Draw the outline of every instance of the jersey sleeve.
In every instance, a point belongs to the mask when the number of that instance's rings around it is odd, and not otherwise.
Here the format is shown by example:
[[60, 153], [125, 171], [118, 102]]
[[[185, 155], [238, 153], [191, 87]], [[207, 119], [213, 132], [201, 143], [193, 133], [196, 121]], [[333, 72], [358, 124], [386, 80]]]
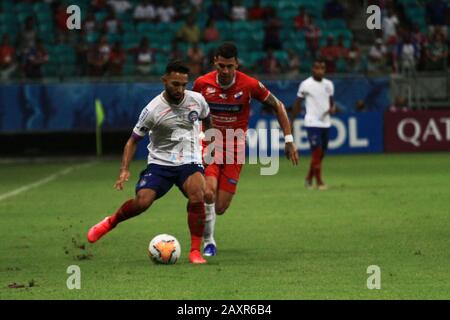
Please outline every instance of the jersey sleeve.
[[269, 97], [270, 93], [270, 91], [259, 81], [255, 79], [251, 79], [251, 86], [250, 84], [251, 92], [251, 96], [257, 100], [261, 102], [263, 102]]
[[297, 93], [297, 97], [303, 99], [305, 98], [304, 91], [304, 82], [302, 82], [299, 86], [298, 92]]
[[194, 82], [192, 90], [193, 91], [201, 93], [202, 87], [202, 82], [201, 78], [197, 78]]
[[330, 97], [333, 97], [334, 95], [334, 91], [335, 91], [334, 89], [334, 85], [332, 81], [329, 81], [330, 91]]
[[209, 105], [208, 104], [203, 96], [201, 96], [199, 100], [199, 102], [201, 106], [201, 111], [199, 117], [200, 120], [202, 120], [208, 117], [210, 113]]
[[147, 107], [142, 110], [139, 119], [135, 126], [133, 130], [133, 136], [143, 137], [151, 130], [152, 130], [154, 123], [153, 115], [148, 108], [149, 107]]

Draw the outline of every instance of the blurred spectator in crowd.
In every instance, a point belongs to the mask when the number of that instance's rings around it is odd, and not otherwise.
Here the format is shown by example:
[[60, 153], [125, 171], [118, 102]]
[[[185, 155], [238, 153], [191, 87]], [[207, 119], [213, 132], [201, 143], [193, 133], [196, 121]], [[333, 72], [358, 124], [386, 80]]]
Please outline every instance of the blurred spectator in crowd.
[[26, 77], [31, 79], [42, 78], [42, 73], [41, 68], [43, 64], [47, 63], [49, 58], [47, 51], [44, 47], [42, 41], [39, 39], [37, 39], [35, 45], [25, 51], [24, 58], [24, 72]]
[[87, 35], [87, 34], [91, 34], [97, 31], [97, 22], [93, 11], [89, 10], [87, 14], [85, 19], [82, 24], [82, 32]]
[[331, 74], [336, 72], [336, 64], [338, 57], [339, 59], [338, 53], [338, 49], [336, 45], [334, 43], [334, 38], [331, 34], [327, 37], [327, 41], [325, 46], [321, 48], [320, 53], [320, 57], [325, 61], [326, 65], [326, 71]]
[[416, 24], [415, 26], [414, 24], [413, 30], [411, 34], [412, 41], [417, 47], [419, 52], [419, 56], [417, 66], [417, 70], [421, 70], [420, 71], [424, 70], [426, 61], [426, 48], [428, 44], [428, 39], [427, 35], [422, 32], [421, 33], [420, 26]]
[[306, 12], [304, 7], [300, 5], [299, 9], [299, 13], [298, 15], [294, 17], [294, 25], [297, 30], [304, 30], [310, 23], [310, 17]]
[[106, 56], [101, 50], [101, 44], [100, 39], [92, 46], [87, 55], [88, 71], [89, 76], [95, 77], [99, 77], [103, 76], [106, 70], [109, 57], [109, 52]]
[[108, 3], [108, 4], [114, 11], [116, 15], [120, 15], [127, 12], [128, 11], [133, 8], [132, 4], [127, 0], [109, 0]]
[[290, 48], [287, 51], [288, 55], [287, 76], [290, 78], [294, 78], [298, 76], [300, 71], [300, 60], [299, 56], [295, 51], [294, 49]]
[[345, 16], [345, 11], [344, 7], [340, 4], [338, 0], [330, 0], [325, 3], [325, 4], [323, 8], [323, 17], [326, 19], [343, 19]]
[[111, 47], [108, 41], [108, 38], [106, 34], [102, 34], [99, 41], [99, 50], [102, 55], [104, 55], [106, 60], [107, 60], [108, 62], [111, 51]]
[[25, 21], [24, 28], [19, 36], [20, 42], [20, 51], [23, 52], [35, 46], [35, 44], [37, 36], [37, 32], [35, 28], [35, 22], [33, 16], [28, 16]]
[[384, 42], [389, 44], [393, 44], [396, 42], [397, 36], [397, 26], [399, 23], [399, 21], [392, 8], [388, 8], [387, 15], [383, 18], [382, 23], [383, 36]]
[[67, 22], [69, 15], [67, 12], [67, 7], [64, 5], [60, 3], [60, 5], [59, 3], [55, 12], [55, 24], [59, 32], [67, 32], [68, 30], [67, 26]]
[[203, 41], [206, 42], [212, 42], [216, 41], [220, 39], [220, 34], [216, 26], [214, 19], [210, 18], [209, 18], [206, 23], [206, 25], [203, 31]]
[[387, 60], [387, 54], [388, 54], [386, 46], [383, 44], [383, 40], [380, 38], [375, 39], [375, 43], [371, 46], [368, 57], [368, 71], [372, 73], [386, 72]]
[[109, 9], [108, 14], [104, 20], [103, 23], [103, 32], [104, 32], [111, 34], [123, 33], [122, 26], [121, 21], [117, 18], [115, 12], [111, 9]]
[[219, 0], [213, 0], [212, 4], [208, 7], [207, 11], [209, 17], [214, 19], [215, 21], [219, 21], [228, 19], [228, 13], [222, 2]]
[[364, 100], [358, 100], [356, 103], [355, 107], [355, 111], [358, 112], [362, 112], [366, 111], [365, 104]]
[[347, 59], [349, 53], [349, 49], [345, 46], [344, 42], [344, 38], [343, 35], [339, 35], [338, 37], [338, 41], [336, 45], [336, 54], [338, 59]]
[[427, 49], [427, 59], [426, 70], [431, 71], [439, 71], [446, 70], [447, 68], [448, 46], [445, 37], [441, 32], [438, 31], [433, 34], [429, 45]]
[[157, 7], [156, 12], [157, 17], [161, 23], [168, 23], [172, 22], [177, 15], [175, 8], [172, 3], [172, 0], [163, 0], [163, 4], [162, 5]]
[[191, 74], [194, 78], [202, 74], [205, 56], [203, 50], [199, 47], [198, 43], [193, 43], [191, 47], [188, 49], [187, 54], [187, 59], [188, 65], [190, 69]]
[[156, 13], [155, 8], [152, 3], [148, 0], [144, 0], [136, 6], [133, 13], [133, 17], [136, 22], [150, 22], [154, 21], [156, 17]]
[[78, 66], [81, 75], [89, 75], [88, 57], [90, 50], [90, 48], [85, 38], [86, 37], [81, 37], [79, 41], [77, 42], [75, 46], [76, 56], [77, 68]]
[[396, 96], [394, 100], [394, 102], [392, 106], [390, 106], [388, 110], [391, 112], [405, 112], [409, 111], [409, 109], [406, 98], [402, 96]]
[[2, 81], [10, 79], [13, 74], [17, 68], [16, 59], [16, 51], [14, 47], [10, 44], [9, 40], [9, 36], [5, 34], [2, 38], [2, 41], [0, 45], [0, 78]]
[[362, 70], [362, 54], [361, 50], [358, 45], [355, 41], [352, 41], [351, 45], [348, 52], [347, 59], [347, 65], [349, 72], [356, 73], [361, 72]]
[[177, 39], [191, 44], [198, 43], [201, 39], [201, 34], [200, 29], [196, 23], [195, 22], [195, 17], [192, 15], [187, 18], [185, 23], [177, 33]]
[[280, 74], [281, 71], [281, 67], [280, 63], [276, 58], [273, 52], [273, 48], [269, 48], [266, 53], [266, 55], [259, 63], [262, 69], [261, 68], [262, 73], [271, 75]]
[[203, 0], [190, 0], [190, 3], [195, 10], [196, 12], [200, 12], [203, 6]]
[[105, 11], [107, 8], [107, 0], [92, 0], [91, 3], [91, 7], [93, 8], [94, 12]]
[[118, 76], [122, 75], [123, 67], [124, 64], [126, 59], [126, 54], [124, 50], [122, 49], [120, 41], [116, 41], [118, 42], [115, 42], [112, 48], [110, 55], [109, 54], [108, 74], [112, 76]]
[[254, 0], [253, 3], [253, 4], [248, 10], [248, 16], [247, 14], [248, 20], [252, 21], [257, 20], [261, 20], [265, 18], [266, 9], [260, 5], [260, 0]]
[[233, 0], [231, 10], [231, 20], [234, 21], [245, 21], [247, 18], [247, 8], [243, 5], [241, 0]]
[[321, 35], [322, 37], [322, 32], [320, 28], [316, 25], [315, 24], [313, 19], [311, 16], [310, 20], [310, 24], [305, 28], [305, 36], [306, 44], [309, 54], [313, 60], [316, 56], [318, 49], [319, 51], [319, 46]]
[[448, 12], [449, 6], [447, 2], [442, 0], [432, 0], [427, 2], [426, 7], [426, 21], [429, 27], [430, 34], [433, 34], [436, 30], [440, 30], [446, 38], [447, 34], [447, 29], [446, 16]]
[[136, 63], [136, 70], [139, 75], [148, 75], [152, 72], [153, 66], [155, 62], [155, 56], [156, 50], [150, 47], [148, 38], [142, 38], [138, 47], [131, 50], [135, 55]]
[[269, 49], [278, 50], [282, 50], [282, 43], [280, 37], [280, 31], [282, 27], [282, 22], [278, 17], [275, 8], [269, 7], [267, 10], [267, 14], [265, 23], [264, 28], [264, 39], [263, 48], [266, 52]]
[[183, 60], [184, 58], [184, 52], [180, 49], [178, 45], [178, 41], [175, 39], [174, 38], [171, 42], [171, 48], [169, 54], [169, 60]]
[[192, 5], [190, 1], [191, 0], [183, 0], [179, 1], [175, 1], [175, 9], [177, 13], [176, 20], [179, 21], [183, 21], [189, 16], [193, 14], [195, 14], [199, 11], [196, 6]]
[[402, 73], [414, 74], [416, 70], [416, 66], [419, 55], [419, 51], [417, 46], [411, 41], [411, 37], [409, 34], [405, 34], [402, 41], [398, 45], [396, 54], [400, 71]]

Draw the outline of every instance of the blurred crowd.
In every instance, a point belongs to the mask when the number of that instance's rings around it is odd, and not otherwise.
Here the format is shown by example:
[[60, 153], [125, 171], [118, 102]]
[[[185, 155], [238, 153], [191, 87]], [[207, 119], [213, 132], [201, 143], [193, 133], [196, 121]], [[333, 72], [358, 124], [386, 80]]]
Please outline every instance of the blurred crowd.
[[[307, 6], [300, 4], [288, 20], [279, 16], [276, 7], [269, 5], [263, 5], [257, 0], [252, 1], [232, 0], [228, 1], [178, 0], [145, 0], [139, 1], [117, 0], [89, 0], [87, 13], [82, 15], [82, 28], [77, 32], [68, 30], [66, 23], [69, 15], [66, 11], [68, 1], [49, 0], [43, 1], [21, 0], [14, 3], [27, 3], [32, 5], [44, 2], [51, 8], [54, 42], [44, 41], [49, 33], [43, 32], [38, 20], [34, 15], [27, 16], [19, 26], [20, 30], [14, 38], [3, 32], [0, 45], [0, 73], [2, 79], [19, 78], [37, 79], [46, 76], [45, 67], [52, 59], [51, 48], [58, 46], [69, 48], [64, 53], [69, 65], [74, 67], [67, 72], [82, 76], [101, 77], [129, 75], [156, 75], [162, 70], [157, 68], [159, 56], [164, 61], [174, 58], [186, 59], [194, 76], [210, 70], [215, 47], [207, 45], [229, 39], [217, 25], [225, 21], [236, 25], [241, 22], [260, 22], [263, 34], [258, 55], [242, 54], [242, 67], [248, 72], [295, 77], [302, 72], [308, 72], [312, 60], [319, 56], [326, 61], [328, 73], [357, 73], [384, 74], [392, 72], [413, 73], [417, 71], [430, 71], [446, 69], [449, 63], [448, 44], [449, 4], [443, 0], [432, 0], [427, 2], [425, 8], [427, 26], [426, 31], [408, 18], [402, 1], [376, 0], [368, 2], [382, 7], [382, 30], [376, 31], [376, 38], [373, 44], [365, 47], [355, 41], [352, 33], [349, 29], [347, 35], [322, 31], [323, 22], [340, 22], [346, 29], [349, 18], [348, 8], [337, 0], [325, 0], [319, 16], [309, 11]], [[152, 43], [152, 29], [139, 33], [140, 27], [150, 25], [172, 24], [178, 26], [175, 35], [165, 39], [165, 46]], [[123, 41], [131, 33], [138, 33], [138, 41], [131, 47]], [[303, 39], [305, 47], [298, 47], [295, 39]], [[125, 15], [132, 17], [132, 21], [122, 21]], [[293, 34], [292, 38], [284, 35], [286, 30]], [[202, 24], [198, 16], [206, 14]], [[104, 13], [103, 19], [99, 19], [99, 13]], [[132, 71], [125, 67], [132, 66]]]

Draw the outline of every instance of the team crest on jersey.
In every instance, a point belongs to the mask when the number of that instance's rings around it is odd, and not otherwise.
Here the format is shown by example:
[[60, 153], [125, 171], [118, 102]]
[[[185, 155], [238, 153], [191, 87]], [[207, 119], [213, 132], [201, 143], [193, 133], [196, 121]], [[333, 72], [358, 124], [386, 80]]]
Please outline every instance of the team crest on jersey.
[[188, 117], [189, 121], [193, 123], [197, 121], [199, 118], [198, 112], [196, 111], [191, 111], [190, 113], [189, 111]]
[[235, 100], [236, 99], [240, 99], [242, 97], [243, 93], [243, 91], [241, 91], [239, 92], [234, 95]]
[[328, 86], [326, 86], [325, 90], [327, 94], [331, 95], [332, 91], [330, 87]]

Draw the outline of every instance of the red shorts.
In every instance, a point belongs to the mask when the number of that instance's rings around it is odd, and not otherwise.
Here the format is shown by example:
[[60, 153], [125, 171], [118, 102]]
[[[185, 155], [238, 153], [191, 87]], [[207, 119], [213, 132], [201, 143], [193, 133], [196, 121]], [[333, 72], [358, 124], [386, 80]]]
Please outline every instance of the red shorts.
[[216, 178], [218, 182], [218, 189], [234, 194], [235, 194], [237, 188], [237, 184], [239, 180], [240, 173], [242, 168], [242, 164], [211, 164], [206, 167], [205, 172], [205, 177], [211, 176]]

